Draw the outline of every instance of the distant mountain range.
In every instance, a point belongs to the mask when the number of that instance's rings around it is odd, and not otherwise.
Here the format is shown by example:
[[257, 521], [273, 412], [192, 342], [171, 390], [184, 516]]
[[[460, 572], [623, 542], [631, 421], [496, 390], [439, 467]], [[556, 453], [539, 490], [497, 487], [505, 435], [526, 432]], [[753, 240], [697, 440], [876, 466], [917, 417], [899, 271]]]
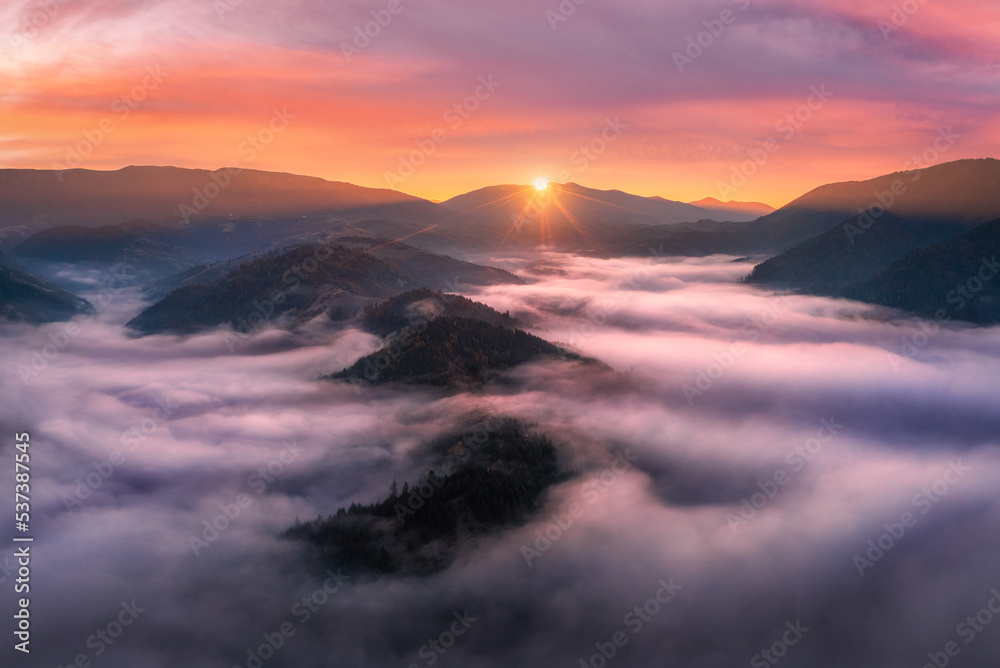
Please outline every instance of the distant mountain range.
[[272, 248], [313, 241], [333, 233], [361, 232], [388, 238], [406, 238], [420, 248], [453, 254], [548, 245], [567, 250], [591, 245], [599, 240], [634, 228], [710, 220], [745, 220], [756, 216], [759, 205], [723, 204], [711, 199], [709, 209], [655, 197], [642, 197], [621, 192], [596, 190], [573, 184], [552, 184], [542, 192], [531, 186], [494, 186], [436, 203], [391, 190], [367, 188], [317, 178], [251, 170], [195, 170], [170, 167], [128, 167], [116, 171], [68, 170], [0, 170], [0, 245], [32, 261], [117, 264], [133, 257], [141, 258], [146, 275], [158, 270], [167, 272]]
[[[996, 252], [997, 223], [991, 222], [1000, 217], [1000, 160], [964, 160], [913, 172], [896, 173], [865, 182], [825, 186], [788, 207], [826, 206], [815, 221], [833, 222], [830, 227], [756, 266], [746, 282], [824, 295], [836, 295], [931, 315], [944, 308], [952, 318], [990, 324], [996, 320], [992, 283], [981, 290], [960, 309], [949, 306], [948, 297], [957, 286], [975, 278], [984, 257]], [[791, 215], [772, 223], [771, 228], [786, 224]]]
[[[848, 235], [842, 226], [850, 224], [858, 227], [859, 214], [872, 210], [886, 209], [907, 222], [920, 225], [916, 243], [931, 243], [946, 228], [957, 234], [997, 217], [1000, 213], [1000, 161], [993, 159], [954, 161], [917, 171], [895, 173], [868, 180], [831, 184], [817, 188], [774, 212], [747, 223], [716, 223], [697, 225], [656, 226], [631, 231], [626, 235], [594, 246], [594, 251], [604, 255], [625, 255], [644, 256], [654, 252], [665, 255], [708, 255], [716, 253], [729, 253], [741, 255], [775, 255], [790, 250], [798, 244], [838, 228], [847, 241]], [[902, 243], [900, 252], [906, 252], [906, 243]]]
[[[79, 311], [81, 300], [64, 291], [87, 288], [70, 280], [77, 269], [104, 270], [123, 266], [157, 303], [131, 323], [142, 332], [190, 331], [231, 321], [238, 314], [208, 307], [218, 300], [241, 312], [246, 306], [229, 274], [260, 287], [274, 277], [251, 279], [239, 270], [271, 272], [269, 262], [291, 249], [320, 243], [336, 245], [367, 257], [350, 259], [352, 270], [321, 286], [304, 280], [279, 312], [350, 317], [368, 300], [422, 287], [455, 292], [458, 284], [479, 285], [519, 280], [501, 271], [460, 261], [496, 251], [550, 249], [609, 257], [731, 255], [772, 258], [758, 265], [747, 279], [751, 283], [830, 295], [878, 293], [871, 284], [863, 291], [859, 284], [875, 280], [894, 262], [919, 249], [934, 247], [1000, 217], [1000, 161], [993, 159], [956, 161], [920, 170], [821, 186], [773, 212], [764, 204], [703, 199], [693, 204], [587, 188], [571, 183], [546, 186], [496, 186], [473, 191], [438, 204], [390, 190], [365, 188], [313, 178], [246, 170], [239, 173], [159, 167], [131, 167], [112, 172], [0, 170], [0, 241], [9, 251], [6, 280], [10, 286], [0, 304], [10, 316], [29, 317], [27, 287], [64, 304], [63, 315]], [[58, 311], [52, 302], [38, 317], [53, 317]]]
[[[506, 248], [548, 247], [613, 255], [643, 255], [660, 246], [665, 254], [775, 254], [828, 231], [891, 196], [894, 200], [888, 210], [906, 220], [966, 229], [990, 220], [997, 210], [999, 161], [987, 159], [948, 163], [917, 172], [900, 172], [865, 181], [838, 183], [819, 187], [774, 212], [761, 203], [721, 202], [710, 197], [692, 204], [568, 184], [551, 184], [543, 191], [531, 186], [492, 186], [458, 196], [438, 204], [390, 190], [366, 188], [309, 177], [245, 170], [237, 174], [165, 167], [131, 167], [112, 172], [0, 170], [0, 229], [17, 230], [0, 241], [23, 257], [65, 261], [121, 261], [126, 249], [175, 268], [207, 263], [274, 248], [310, 242], [334, 234], [364, 233], [385, 238], [407, 238], [407, 244], [456, 256]], [[67, 228], [24, 239], [60, 224], [83, 228], [121, 226], [96, 232]]]
[[730, 207], [714, 199], [710, 209], [656, 197], [643, 197], [616, 190], [595, 190], [572, 183], [561, 184], [551, 183], [543, 191], [531, 186], [506, 185], [483, 188], [445, 201], [441, 204], [455, 213], [454, 217], [441, 223], [447, 230], [459, 226], [473, 229], [478, 237], [488, 241], [492, 246], [535, 247], [541, 245], [556, 247], [593, 244], [610, 235], [623, 233], [636, 228], [711, 220], [719, 221], [750, 220], [760, 215], [748, 212], [753, 206], [744, 207], [735, 203]]
[[688, 203], [708, 212], [709, 218], [719, 221], [727, 220], [737, 222], [751, 221], [774, 212], [775, 208], [767, 204], [756, 202], [741, 202], [737, 201], [723, 202], [715, 198], [709, 197], [701, 200]]
[[130, 220], [143, 220], [158, 225], [183, 225], [215, 219], [269, 217], [315, 213], [341, 213], [350, 218], [353, 212], [363, 211], [360, 217], [380, 216], [389, 219], [419, 218], [436, 215], [436, 206], [424, 200], [391, 190], [366, 188], [346, 183], [327, 181], [319, 178], [253, 170], [208, 170], [161, 167], [130, 166], [116, 171], [100, 171], [77, 169], [61, 171], [0, 169], [0, 227], [26, 225], [35, 230], [66, 224], [89, 227], [121, 223]]
[[706, 217], [706, 211], [690, 205], [657, 197], [643, 197], [616, 190], [595, 190], [572, 183], [551, 183], [542, 191], [533, 186], [510, 185], [492, 186], [461, 195], [442, 202], [442, 206], [461, 215], [466, 220], [480, 226], [486, 224], [501, 224], [506, 232], [512, 218], [523, 217], [526, 224], [537, 222], [544, 216], [553, 227], [576, 223], [611, 222], [646, 225], [695, 221]]

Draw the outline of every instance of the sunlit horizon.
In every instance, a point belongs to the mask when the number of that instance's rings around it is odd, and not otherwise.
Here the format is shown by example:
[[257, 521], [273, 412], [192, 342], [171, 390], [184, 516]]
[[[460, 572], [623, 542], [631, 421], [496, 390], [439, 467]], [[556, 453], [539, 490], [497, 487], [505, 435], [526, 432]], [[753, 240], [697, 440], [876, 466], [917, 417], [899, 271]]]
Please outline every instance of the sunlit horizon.
[[[0, 167], [117, 169], [134, 163], [210, 169], [238, 163], [241, 167], [314, 176], [442, 200], [489, 185], [531, 182], [534, 176], [686, 202], [711, 197], [779, 206], [821, 185], [891, 174], [933, 146], [939, 132], [951, 129], [961, 139], [935, 162], [1000, 155], [1000, 134], [991, 100], [996, 87], [1000, 29], [994, 4], [976, 0], [923, 4], [896, 27], [891, 7], [845, 0], [793, 1], [776, 7], [750, 2], [630, 4], [620, 7], [615, 29], [590, 5], [555, 19], [534, 3], [511, 1], [484, 22], [473, 7], [411, 4], [363, 41], [357, 32], [372, 20], [371, 8], [357, 4], [321, 11], [305, 3], [205, 2], [118, 3], [97, 9], [57, 1], [40, 8], [30, 0], [13, 0], [0, 9]], [[732, 23], [716, 38], [702, 24], [729, 7]], [[267, 127], [276, 113], [286, 117], [288, 126], [270, 136]]]

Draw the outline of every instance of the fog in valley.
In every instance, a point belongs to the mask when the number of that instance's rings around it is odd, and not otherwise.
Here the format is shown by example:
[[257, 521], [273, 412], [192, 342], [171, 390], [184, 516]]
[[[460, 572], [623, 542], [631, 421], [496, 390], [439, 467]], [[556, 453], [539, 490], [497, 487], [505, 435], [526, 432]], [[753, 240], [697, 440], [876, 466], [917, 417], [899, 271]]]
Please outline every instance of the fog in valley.
[[[520, 319], [532, 333], [608, 364], [614, 371], [559, 360], [520, 366], [481, 389], [457, 392], [407, 385], [372, 386], [318, 380], [382, 346], [377, 336], [316, 321], [293, 330], [262, 329], [245, 339], [222, 330], [196, 335], [134, 337], [122, 325], [143, 307], [138, 290], [123, 287], [94, 298], [102, 278], [86, 276], [99, 315], [39, 326], [10, 324], [1, 329], [0, 429], [33, 435], [35, 665], [70, 666], [81, 653], [102, 668], [258, 666], [673, 666], [723, 668], [739, 665], [880, 668], [924, 666], [954, 641], [962, 666], [986, 665], [1000, 653], [1000, 635], [981, 613], [1000, 587], [1000, 455], [999, 337], [996, 329], [922, 321], [848, 301], [778, 293], [738, 283], [753, 266], [730, 257], [605, 259], [549, 254], [527, 258], [495, 256], [477, 260], [517, 272], [528, 284], [459, 289], [467, 296]], [[385, 497], [393, 480], [415, 484], [430, 466], [424, 444], [486, 415], [514, 416], [554, 441], [569, 479], [552, 488], [533, 521], [464, 544], [455, 563], [433, 576], [380, 576], [320, 565], [307, 545], [280, 537], [293, 523]], [[16, 578], [10, 556], [0, 576]]]

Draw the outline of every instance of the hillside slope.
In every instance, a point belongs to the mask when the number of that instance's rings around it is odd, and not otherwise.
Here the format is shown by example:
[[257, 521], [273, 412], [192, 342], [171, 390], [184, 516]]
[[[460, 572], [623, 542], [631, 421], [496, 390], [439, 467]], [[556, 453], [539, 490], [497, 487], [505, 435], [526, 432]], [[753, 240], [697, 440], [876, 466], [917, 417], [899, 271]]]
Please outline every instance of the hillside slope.
[[360, 359], [356, 363], [340, 372], [328, 377], [332, 380], [346, 380], [376, 384], [402, 382], [438, 386], [464, 386], [478, 384], [500, 371], [543, 358], [580, 360], [581, 358], [522, 330], [492, 325], [486, 322], [460, 317], [439, 317], [427, 323], [425, 328], [414, 330], [406, 337]]
[[325, 312], [334, 320], [345, 320], [373, 299], [383, 299], [416, 288], [455, 289], [456, 283], [479, 286], [522, 282], [519, 278], [501, 269], [476, 265], [392, 242], [377, 243], [365, 237], [357, 243], [306, 245], [206, 267], [197, 267], [151, 285], [149, 294], [158, 296], [172, 290], [129, 322], [128, 326], [142, 333], [192, 333], [206, 328], [229, 324], [243, 331], [255, 320], [251, 328], [293, 312], [292, 323], [302, 322]]
[[426, 289], [420, 289], [398, 295], [376, 305], [369, 304], [363, 309], [360, 319], [361, 328], [371, 333], [384, 337], [404, 330], [425, 327], [427, 322], [439, 317], [461, 317], [488, 323], [497, 326], [511, 328], [518, 326], [519, 322], [508, 314], [503, 314], [485, 305], [459, 295], [447, 294]]
[[856, 225], [857, 219], [852, 218], [824, 233], [807, 240], [787, 251], [756, 266], [747, 279], [748, 283], [767, 284], [785, 288], [802, 288], [814, 293], [827, 294], [834, 290], [872, 277], [893, 261], [916, 249], [960, 234], [963, 230], [957, 226], [933, 222], [914, 221], [909, 222], [894, 214], [886, 212], [862, 234], [853, 235], [845, 232], [845, 226]]
[[1000, 216], [1000, 161], [988, 158], [944, 163], [920, 171], [898, 172], [867, 180], [829, 184], [814, 189], [774, 212], [748, 223], [741, 223], [665, 226], [627, 231], [616, 237], [604, 238], [592, 247], [603, 255], [649, 255], [652, 249], [666, 255], [729, 253], [744, 255], [780, 254], [807, 240], [830, 231], [884, 201], [889, 211], [905, 221], [931, 229], [951, 226], [957, 234]]
[[1000, 219], [978, 227], [960, 236], [915, 251], [895, 262], [871, 279], [849, 286], [841, 291], [841, 296], [880, 305], [902, 309], [937, 319], [955, 319], [988, 325], [1000, 323]]
[[94, 313], [93, 306], [85, 300], [65, 290], [50, 285], [38, 277], [19, 269], [4, 255], [0, 252], [0, 319], [38, 323], [68, 320], [76, 315]]
[[411, 486], [405, 481], [400, 491], [394, 481], [389, 487], [388, 497], [367, 505], [355, 503], [328, 516], [292, 526], [284, 536], [314, 547], [325, 564], [382, 573], [408, 575], [433, 573], [448, 567], [460, 550], [480, 536], [521, 524], [540, 508], [547, 490], [566, 476], [559, 471], [557, 451], [547, 436], [530, 433], [524, 425], [510, 418], [489, 418], [477, 430], [440, 437], [429, 448], [445, 472], [430, 471]]

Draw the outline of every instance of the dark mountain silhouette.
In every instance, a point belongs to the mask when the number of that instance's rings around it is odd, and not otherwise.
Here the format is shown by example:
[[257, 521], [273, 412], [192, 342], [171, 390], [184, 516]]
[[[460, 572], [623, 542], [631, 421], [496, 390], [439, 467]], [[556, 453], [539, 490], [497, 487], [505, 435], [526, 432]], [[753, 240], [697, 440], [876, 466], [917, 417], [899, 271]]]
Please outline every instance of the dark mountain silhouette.
[[838, 289], [874, 276], [891, 262], [922, 246], [953, 237], [963, 231], [954, 225], [935, 222], [915, 221], [909, 222], [889, 212], [881, 215], [869, 229], [859, 234], [853, 234], [852, 227], [857, 225], [857, 217], [852, 218], [824, 233], [805, 241], [789, 250], [756, 266], [746, 280], [750, 283], [805, 289], [812, 293], [831, 294]]
[[708, 218], [720, 221], [747, 222], [774, 212], [775, 208], [769, 205], [758, 202], [744, 202], [736, 201], [724, 202], [712, 197], [708, 197], [688, 204], [706, 210]]
[[[893, 173], [870, 180], [830, 184], [819, 187], [774, 212], [748, 222], [717, 222], [744, 204], [702, 200], [711, 210], [661, 198], [590, 189], [574, 184], [551, 184], [542, 192], [531, 186], [496, 186], [473, 191], [438, 204], [392, 191], [366, 188], [307, 177], [247, 170], [232, 177], [228, 173], [160, 167], [130, 167], [115, 172], [0, 170], [0, 227], [19, 231], [2, 240], [27, 259], [79, 262], [122, 262], [125, 252], [137, 254], [148, 267], [182, 269], [278, 248], [309, 243], [335, 235], [353, 235], [405, 240], [407, 245], [455, 255], [478, 253], [503, 247], [527, 249], [542, 246], [609, 256], [650, 254], [652, 248], [663, 255], [778, 254], [825, 232], [883, 201], [898, 218], [927, 226], [952, 225], [959, 232], [1000, 216], [1000, 160], [959, 160], [918, 171]], [[205, 198], [203, 210], [185, 220], [180, 208], [188, 206], [213, 178], [230, 182], [213, 198]], [[56, 226], [99, 227], [131, 221], [120, 229], [87, 233], [63, 227], [38, 237], [38, 231]]]
[[6, 169], [0, 171], [0, 200], [5, 204], [0, 213], [0, 227], [26, 225], [35, 230], [66, 224], [93, 227], [139, 219], [158, 225], [200, 223], [210, 219], [268, 217], [320, 212], [338, 213], [357, 218], [421, 219], [436, 215], [436, 204], [392, 190], [368, 188], [311, 177], [254, 170], [206, 170], [169, 167], [131, 166], [115, 171], [99, 171], [80, 169], [62, 171]]
[[[309, 245], [241, 260], [215, 268], [206, 267], [184, 272], [175, 278], [178, 287], [129, 322], [128, 326], [144, 334], [171, 332], [185, 334], [229, 323], [242, 332], [286, 314], [292, 324], [310, 319], [325, 312], [335, 319], [351, 317], [373, 298], [386, 298], [404, 291], [426, 286], [441, 289], [453, 288], [456, 281], [479, 285], [519, 282], [517, 277], [502, 270], [475, 265], [396, 244], [377, 244], [378, 249], [365, 239], [361, 248], [342, 245]], [[162, 281], [153, 288], [159, 292], [170, 286]], [[399, 262], [379, 257], [381, 252], [396, 258]], [[228, 269], [222, 279], [218, 277], [223, 267]]]
[[645, 225], [694, 221], [705, 217], [705, 211], [695, 206], [658, 197], [643, 197], [616, 190], [596, 190], [573, 183], [550, 183], [546, 189], [540, 191], [533, 186], [507, 185], [493, 186], [473, 191], [442, 202], [443, 206], [453, 211], [465, 214], [470, 221], [483, 222], [498, 220], [507, 223], [511, 215], [518, 215], [533, 203], [544, 203], [547, 198], [562, 205], [550, 213], [550, 220], [567, 223], [572, 219], [591, 222], [611, 219]]
[[[392, 230], [403, 226], [381, 221], [366, 221], [367, 230], [324, 214], [286, 218], [221, 221], [183, 227], [156, 225], [144, 220], [92, 228], [75, 225], [61, 225], [36, 232], [14, 247], [10, 252], [37, 272], [57, 274], [52, 264], [67, 263], [101, 270], [127, 265], [137, 284], [155, 283], [200, 266], [215, 267], [275, 250], [313, 243], [343, 243], [367, 250], [376, 256], [397, 262], [415, 274], [451, 272], [450, 279], [457, 284], [483, 285], [492, 283], [481, 280], [482, 267], [450, 258], [375, 234], [372, 229]], [[476, 245], [447, 241], [441, 236], [433, 237], [434, 229], [409, 237], [432, 247]], [[504, 273], [512, 283], [520, 280], [496, 268], [493, 273]]]
[[614, 236], [603, 236], [588, 245], [580, 247], [580, 251], [604, 257], [630, 256], [636, 257], [681, 256], [701, 257], [716, 254], [731, 254], [735, 255], [760, 254], [761, 244], [749, 223], [703, 221], [695, 223], [686, 223], [627, 229]]
[[[992, 159], [952, 161], [918, 171], [894, 173], [868, 180], [830, 184], [816, 189], [797, 199], [773, 213], [749, 224], [765, 245], [776, 248], [794, 243], [825, 232], [875, 205], [881, 206], [880, 199], [892, 205], [884, 207], [906, 221], [952, 225], [969, 230], [1000, 215], [1000, 161]], [[892, 195], [894, 187], [903, 194]]]
[[411, 487], [406, 481], [400, 491], [393, 480], [387, 497], [367, 505], [353, 503], [331, 515], [295, 525], [284, 534], [288, 538], [302, 541], [316, 548], [323, 564], [387, 574], [428, 574], [447, 568], [461, 549], [481, 536], [523, 523], [540, 508], [547, 490], [565, 477], [559, 470], [556, 447], [546, 436], [532, 433], [516, 420], [502, 417], [484, 419], [477, 429], [442, 437], [428, 447], [443, 471], [431, 470]]
[[13, 248], [11, 252], [15, 257], [43, 271], [48, 263], [64, 263], [99, 268], [127, 266], [129, 274], [139, 280], [178, 272], [190, 266], [190, 251], [185, 246], [182, 232], [176, 228], [156, 226], [144, 221], [131, 221], [118, 225], [105, 225], [93, 228], [71, 225], [60, 225], [42, 230], [32, 235]]
[[143, 289], [143, 295], [149, 301], [154, 303], [160, 301], [173, 291], [183, 287], [188, 287], [198, 285], [210, 285], [221, 281], [243, 264], [258, 258], [277, 254], [277, 252], [248, 255], [224, 261], [216, 262], [209, 265], [198, 265], [182, 271], [146, 283]]
[[422, 286], [448, 290], [459, 290], [464, 286], [479, 286], [505, 284], [524, 284], [523, 280], [511, 272], [495, 267], [486, 266], [464, 261], [445, 255], [430, 252], [404, 243], [373, 237], [338, 237], [337, 241], [402, 267], [413, 276], [422, 279]]
[[519, 326], [519, 322], [508, 314], [501, 313], [485, 305], [459, 295], [447, 294], [427, 289], [421, 289], [404, 293], [388, 299], [377, 305], [369, 304], [363, 309], [360, 319], [361, 328], [382, 337], [386, 337], [404, 330], [409, 331], [425, 327], [429, 321], [439, 317], [462, 317], [488, 323], [497, 326], [511, 328]]
[[[310, 177], [253, 170], [209, 170], [133, 166], [114, 171], [74, 170], [0, 170], [0, 229], [17, 231], [0, 239], [9, 248], [27, 236], [58, 226], [62, 229], [34, 240], [22, 250], [26, 257], [63, 261], [121, 263], [124, 250], [141, 252], [152, 266], [159, 262], [177, 268], [209, 263], [272, 248], [307, 243], [333, 232], [363, 231], [384, 238], [410, 238], [410, 245], [446, 253], [476, 252], [502, 245], [532, 247], [542, 243], [566, 248], [636, 227], [734, 217], [734, 211], [708, 210], [658, 197], [641, 197], [618, 191], [600, 191], [573, 184], [551, 184], [544, 194], [531, 186], [497, 186], [470, 192], [439, 204], [391, 190], [367, 188]], [[103, 230], [93, 235], [63, 226], [90, 228], [118, 225], [134, 221], [120, 230]], [[556, 203], [535, 214], [530, 206], [548, 196]], [[513, 222], [520, 213], [528, 214], [519, 225]], [[80, 253], [66, 252], [79, 243]], [[108, 247], [95, 253], [94, 246]]]
[[890, 265], [871, 279], [849, 286], [840, 292], [841, 296], [866, 302], [901, 309], [940, 320], [953, 319], [988, 325], [1000, 323], [1000, 219], [980, 226], [957, 237], [913, 251]]
[[76, 315], [94, 313], [93, 306], [85, 300], [63, 289], [50, 285], [40, 278], [22, 270], [4, 254], [0, 253], [0, 318], [16, 321], [39, 323], [69, 320]]
[[444, 231], [460, 230], [472, 231], [484, 246], [533, 247], [541, 245], [561, 247], [591, 243], [597, 238], [633, 228], [701, 220], [710, 217], [705, 210], [686, 204], [657, 197], [642, 197], [615, 190], [607, 191], [589, 189], [574, 183], [560, 184], [553, 183], [541, 191], [532, 186], [505, 185], [488, 187], [458, 196], [443, 202], [442, 206], [456, 214], [440, 224]]
[[566, 351], [544, 340], [520, 330], [462, 317], [439, 317], [427, 323], [425, 327], [413, 329], [380, 350], [362, 358], [350, 367], [327, 378], [374, 384], [401, 382], [439, 386], [464, 386], [482, 383], [500, 371], [507, 370], [524, 363], [546, 358], [581, 360], [580, 356]]
[[946, 163], [919, 171], [899, 172], [868, 180], [830, 184], [815, 189], [774, 212], [749, 223], [704, 224], [656, 227], [629, 231], [615, 238], [603, 238], [593, 245], [595, 251], [605, 255], [649, 255], [652, 249], [664, 255], [707, 255], [715, 253], [752, 254], [779, 254], [808, 239], [832, 230], [884, 201], [889, 211], [909, 223], [918, 223], [932, 230], [940, 226], [953, 226], [956, 234], [1000, 216], [1000, 161], [990, 158]]

